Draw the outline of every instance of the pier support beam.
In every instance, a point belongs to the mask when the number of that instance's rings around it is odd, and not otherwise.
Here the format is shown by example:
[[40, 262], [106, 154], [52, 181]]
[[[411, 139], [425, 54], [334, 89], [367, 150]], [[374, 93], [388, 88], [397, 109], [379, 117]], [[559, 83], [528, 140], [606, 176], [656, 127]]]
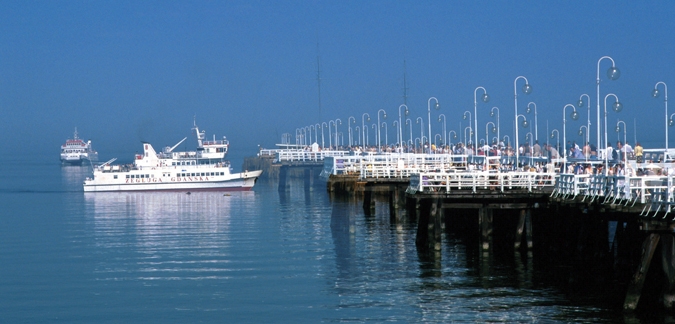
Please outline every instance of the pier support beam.
[[663, 299], [664, 307], [669, 310], [672, 310], [675, 303], [675, 241], [672, 234], [661, 234], [660, 236], [662, 256], [662, 265], [667, 281], [667, 285], [664, 290]]
[[363, 209], [366, 216], [370, 216], [375, 214], [375, 208], [374, 193], [372, 190], [372, 188], [366, 187], [364, 193]]
[[484, 207], [480, 207], [478, 210], [479, 223], [481, 234], [481, 250], [485, 252], [490, 251], [492, 244], [493, 220], [493, 210], [489, 208]]
[[401, 200], [399, 186], [394, 186], [389, 193], [389, 205], [390, 219], [390, 223], [398, 223], [401, 219]]
[[419, 216], [418, 228], [416, 242], [418, 249], [425, 251], [441, 251], [441, 235], [442, 231], [441, 226], [441, 199], [434, 199], [429, 203], [422, 203]]
[[279, 169], [279, 185], [278, 190], [280, 191], [284, 191], [288, 189], [287, 185], [288, 171], [289, 167], [282, 165]]
[[655, 250], [658, 244], [660, 238], [660, 234], [651, 234], [643, 241], [641, 261], [635, 274], [629, 284], [626, 297], [624, 303], [624, 310], [630, 311], [634, 311], [637, 307], [648, 270]]
[[522, 237], [523, 233], [525, 233], [528, 251], [533, 248], [532, 237], [532, 232], [531, 209], [521, 209], [519, 217], [519, 220], [517, 228], [515, 241], [514, 246], [515, 249], [520, 249], [522, 241]]
[[306, 191], [310, 190], [313, 184], [313, 170], [310, 168], [305, 168], [304, 171], [304, 188]]

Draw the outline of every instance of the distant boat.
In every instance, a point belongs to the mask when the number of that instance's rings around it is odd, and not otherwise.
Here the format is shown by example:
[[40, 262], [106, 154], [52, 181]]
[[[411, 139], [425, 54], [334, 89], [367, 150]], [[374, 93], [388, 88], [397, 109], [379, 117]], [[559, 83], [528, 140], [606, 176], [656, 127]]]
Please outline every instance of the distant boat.
[[98, 162], [98, 153], [92, 149], [91, 140], [85, 142], [78, 137], [77, 129], [75, 128], [73, 139], [67, 139], [65, 143], [61, 147], [60, 159], [62, 164], [69, 165], [82, 165], [84, 161]]
[[230, 143], [225, 139], [208, 141], [204, 140], [204, 133], [195, 124], [193, 128], [197, 134], [198, 146], [196, 151], [178, 152], [172, 151], [188, 137], [182, 140], [172, 147], [166, 147], [161, 153], [157, 153], [150, 143], [143, 143], [143, 154], [137, 154], [132, 165], [111, 165], [115, 158], [93, 169], [93, 177], [85, 180], [83, 186], [85, 192], [96, 191], [188, 191], [210, 190], [217, 191], [246, 191], [251, 190], [262, 171], [246, 171], [239, 173], [231, 173], [231, 167], [229, 161], [224, 160]]

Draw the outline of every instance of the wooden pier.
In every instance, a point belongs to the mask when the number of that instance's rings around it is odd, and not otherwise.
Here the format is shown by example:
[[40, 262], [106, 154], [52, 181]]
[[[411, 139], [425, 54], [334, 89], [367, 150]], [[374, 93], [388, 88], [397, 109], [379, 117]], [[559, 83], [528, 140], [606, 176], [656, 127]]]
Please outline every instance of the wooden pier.
[[[675, 298], [675, 247], [674, 230], [675, 183], [670, 176], [633, 176], [579, 175], [560, 173], [551, 161], [543, 161], [543, 170], [512, 171], [501, 168], [504, 164], [500, 157], [479, 159], [470, 156], [437, 154], [385, 154], [351, 155], [347, 152], [318, 154], [314, 152], [296, 152], [289, 154], [278, 152], [274, 164], [279, 166], [279, 190], [286, 190], [289, 170], [304, 170], [305, 186], [311, 186], [319, 169], [330, 194], [362, 198], [364, 215], [374, 215], [376, 197], [388, 199], [390, 219], [393, 224], [407, 218], [418, 222], [416, 244], [419, 252], [431, 259], [438, 257], [445, 226], [459, 226], [468, 221], [477, 232], [480, 253], [491, 253], [495, 247], [510, 246], [513, 250], [555, 255], [561, 262], [575, 265], [575, 280], [581, 280], [590, 272], [633, 273], [624, 280], [626, 286], [625, 311], [636, 310], [651, 265], [662, 268], [665, 282], [661, 299], [665, 308], [673, 309]], [[494, 240], [493, 232], [511, 231], [509, 242]], [[506, 228], [495, 228], [495, 223]]]

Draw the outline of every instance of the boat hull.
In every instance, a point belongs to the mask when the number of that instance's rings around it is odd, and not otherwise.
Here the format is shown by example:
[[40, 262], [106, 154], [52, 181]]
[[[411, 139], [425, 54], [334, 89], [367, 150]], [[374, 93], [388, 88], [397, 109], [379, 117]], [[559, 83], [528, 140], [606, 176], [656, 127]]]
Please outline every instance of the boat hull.
[[136, 182], [124, 183], [98, 182], [94, 180], [86, 180], [83, 187], [85, 192], [110, 192], [133, 191], [251, 191], [257, 179], [263, 171], [250, 171], [244, 173], [232, 174], [229, 179], [208, 181], [179, 181], [157, 182]]

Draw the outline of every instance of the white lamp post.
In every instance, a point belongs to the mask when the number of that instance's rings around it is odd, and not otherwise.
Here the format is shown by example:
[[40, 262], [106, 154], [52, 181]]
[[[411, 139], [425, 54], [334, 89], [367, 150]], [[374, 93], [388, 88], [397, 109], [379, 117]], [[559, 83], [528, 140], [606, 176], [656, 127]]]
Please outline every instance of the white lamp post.
[[612, 106], [613, 110], [618, 113], [622, 110], [623, 106], [619, 101], [618, 97], [614, 94], [610, 93], [605, 96], [604, 101], [604, 129], [605, 159], [605, 165], [606, 163], [605, 173], [607, 173], [608, 166], [607, 145], [607, 108], [606, 110], [607, 99], [609, 96], [613, 96], [615, 100], [615, 102]]
[[444, 114], [440, 114], [438, 119], [439, 123], [441, 121], [441, 117], [443, 117], [443, 135], [444, 133], [443, 140], [443, 144], [446, 145], [447, 145], [446, 125], [446, 117]]
[[[626, 131], [627, 131], [625, 122], [620, 120], [618, 120], [616, 126], [615, 131], [618, 133], [620, 130], [619, 124], [623, 124], [624, 134], [624, 146], [626, 143]], [[624, 154], [623, 152], [624, 158], [624, 169], [627, 165], [627, 155], [624, 147]], [[664, 161], [665, 159], [665, 154], [664, 156]]]
[[422, 117], [418, 117], [416, 120], [416, 123], [420, 124], [420, 147], [422, 148], [424, 144], [423, 140], [425, 136], [424, 136], [423, 132], [424, 128], [423, 123], [423, 119]]
[[530, 114], [531, 110], [530, 106], [533, 105], [534, 107], [534, 123], [535, 121], [534, 127], [535, 131], [534, 134], [534, 140], [537, 141], [538, 141], [538, 127], [537, 114], [537, 110], [536, 103], [532, 102], [529, 102], [527, 106], [526, 113]]
[[489, 144], [488, 126], [490, 124], [494, 125], [493, 126], [492, 129], [491, 127], [492, 133], [496, 133], [496, 127], [494, 123], [493, 122], [489, 122], [487, 123], [486, 124], [486, 140], [485, 138], [486, 144], [490, 145]]
[[[382, 151], [381, 150], [381, 144], [380, 127], [378, 127], [377, 130], [377, 142], [378, 152]], [[379, 109], [377, 113], [377, 125], [380, 125], [380, 112], [384, 113], [383, 114], [383, 119], [385, 119], [387, 118], [386, 111], [382, 109]]]
[[570, 107], [574, 110], [573, 111], [570, 116], [573, 120], [577, 120], [578, 118], [578, 114], [574, 105], [570, 104], [566, 104], [563, 108], [563, 139], [564, 151], [563, 149], [564, 156], [563, 161], [565, 166], [567, 161], [566, 159], [568, 154], [566, 150], [567, 150], [566, 137], [566, 118], [565, 114], [566, 108]]
[[368, 113], [364, 113], [362, 116], [362, 125], [361, 129], [362, 133], [362, 138], [366, 139], [363, 143], [363, 148], [364, 152], [366, 151], [367, 139], [366, 135], [365, 133], [367, 128], [365, 126], [365, 116], [369, 116], [368, 117], [367, 121], [370, 121], [370, 117]]
[[[489, 96], [487, 93], [485, 88], [481, 86], [474, 88], [474, 116], [473, 114], [474, 122], [474, 128], [472, 128], [477, 130], [477, 92], [478, 88], [483, 90], [482, 101], [486, 103], [490, 100]], [[476, 140], [476, 145], [478, 145], [477, 140], [477, 131], [474, 138], [475, 142]]]
[[[338, 138], [338, 127], [337, 129], [338, 124], [342, 125], [341, 119], [337, 118], [334, 122], [335, 127], [335, 131], [336, 147], [336, 151], [339, 147]], [[343, 145], [345, 144], [343, 143], [342, 143]]]
[[495, 106], [490, 111], [490, 115], [491, 117], [495, 116], [494, 110], [496, 109], [497, 113], [496, 112], [496, 117], [497, 137], [499, 140], [500, 136], [500, 131], [499, 112], [499, 108]]
[[[403, 142], [402, 121], [402, 119], [401, 108], [405, 107], [405, 113], [403, 113], [407, 116], [409, 113], [409, 111], [407, 105], [403, 104], [401, 105], [400, 105], [398, 110], [399, 114], [398, 127], [399, 125], [399, 136], [398, 141], [402, 148]], [[412, 135], [411, 133], [411, 137], [412, 139]]]
[[[517, 107], [518, 109], [517, 102], [517, 93], [516, 84], [519, 79], [524, 79], [525, 83], [522, 88], [523, 93], [528, 94], [532, 93], [532, 88], [529, 84], [529, 82], [525, 76], [519, 76], [514, 79], [514, 110], [515, 122], [514, 126], [515, 130], [515, 138], [516, 168], [518, 167], [519, 159], [519, 150], [518, 127], [518, 121], [517, 123], [518, 116]], [[523, 125], [525, 128], [528, 121], [524, 120]], [[524, 119], [526, 118], [523, 116]]]
[[[665, 144], [664, 163], [668, 158], [668, 147], [669, 149], [668, 140], [668, 127], [669, 121], [668, 117], [667, 98], [667, 87], [666, 83], [660, 81], [655, 84], [652, 94], [653, 97], [657, 98], [660, 94], [659, 90], [657, 89], [659, 84], [663, 85], [665, 94], [664, 98], [665, 112], [666, 119], [665, 136]], [[624, 125], [625, 127], [625, 122]]]
[[349, 146], [351, 147], [353, 144], [352, 137], [352, 133], [351, 124], [354, 123], [354, 124], [356, 123], [356, 119], [352, 116], [351, 115], [348, 119], [348, 134]]
[[[620, 76], [620, 72], [618, 68], [616, 68], [614, 60], [609, 56], [604, 56], [599, 59], [597, 63], [596, 84], [596, 92], [597, 114], [597, 148], [600, 149], [600, 88], [600, 62], [604, 59], [608, 59], [612, 62], [612, 67], [608, 69], [607, 73], [607, 77], [611, 80], [617, 80]], [[606, 129], [606, 122], [605, 127]]]
[[585, 142], [589, 144], [590, 146], [590, 98], [588, 94], [582, 94], [579, 99], [577, 103], [577, 107], [581, 108], [583, 105], [583, 99], [584, 95], [587, 99], [587, 116], [586, 135]]
[[428, 138], [427, 136], [428, 141], [430, 141], [431, 135], [431, 126], [430, 117], [431, 101], [432, 99], [436, 102], [434, 107], [437, 110], [441, 109], [437, 98], [433, 97], [430, 97], [428, 100]]

